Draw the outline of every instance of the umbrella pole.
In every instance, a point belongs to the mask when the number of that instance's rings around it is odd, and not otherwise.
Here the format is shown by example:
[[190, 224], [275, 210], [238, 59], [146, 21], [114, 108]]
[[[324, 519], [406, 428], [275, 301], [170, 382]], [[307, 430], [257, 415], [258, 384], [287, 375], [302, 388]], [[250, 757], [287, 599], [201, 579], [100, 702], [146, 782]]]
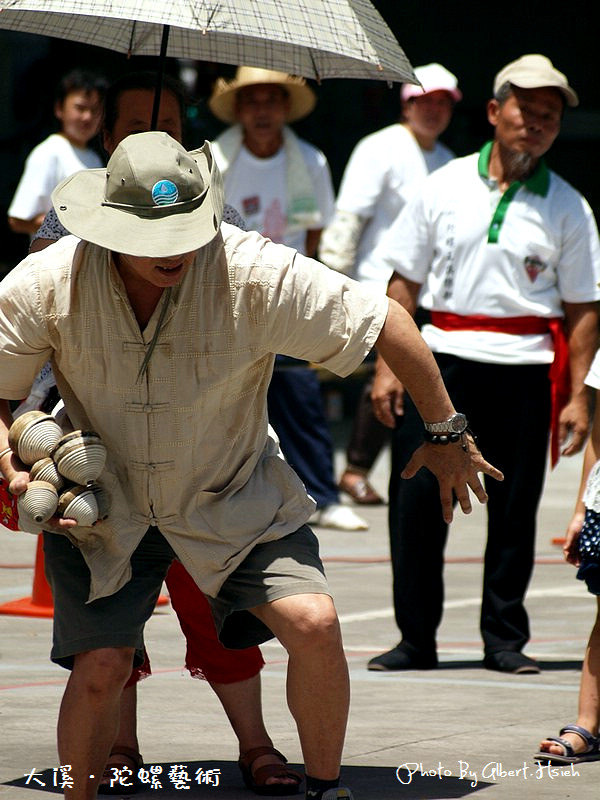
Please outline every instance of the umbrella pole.
[[163, 26], [158, 68], [151, 122], [151, 130], [156, 130], [157, 128], [160, 103], [163, 79], [170, 28], [169, 24]]

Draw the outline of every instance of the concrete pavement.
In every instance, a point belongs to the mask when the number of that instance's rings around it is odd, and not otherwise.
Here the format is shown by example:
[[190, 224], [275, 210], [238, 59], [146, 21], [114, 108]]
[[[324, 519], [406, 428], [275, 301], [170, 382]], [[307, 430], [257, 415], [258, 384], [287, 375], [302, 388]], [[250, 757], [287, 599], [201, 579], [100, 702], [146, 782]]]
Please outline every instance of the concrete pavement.
[[[367, 672], [366, 660], [396, 643], [398, 636], [392, 614], [385, 507], [360, 510], [372, 525], [368, 533], [341, 533], [316, 528], [341, 619], [352, 682], [352, 706], [342, 774], [358, 800], [435, 799], [466, 797], [476, 792], [489, 800], [570, 799], [586, 800], [598, 797], [600, 762], [555, 771], [537, 770], [532, 758], [540, 738], [575, 720], [581, 658], [595, 614], [595, 603], [550, 540], [564, 531], [576, 495], [581, 459], [563, 462], [548, 478], [540, 514], [535, 573], [527, 596], [533, 634], [527, 652], [541, 660], [542, 675], [509, 676], [483, 669], [478, 624], [485, 512], [479, 507], [468, 517], [457, 514], [447, 551], [445, 615], [439, 633], [440, 669], [389, 674]], [[147, 642], [155, 674], [139, 687], [139, 726], [141, 749], [147, 764], [160, 766], [162, 788], [138, 793], [139, 798], [208, 797], [237, 800], [254, 796], [243, 788], [235, 762], [236, 748], [233, 734], [207, 683], [191, 680], [183, 670], [184, 643], [173, 611], [168, 607], [157, 610], [147, 628]], [[55, 745], [55, 722], [67, 673], [47, 661], [52, 623], [46, 619], [0, 616], [0, 721], [3, 741], [0, 753], [0, 797], [35, 800], [37, 792], [59, 791], [51, 785], [59, 774]], [[285, 703], [285, 652], [275, 643], [262, 648], [267, 664], [263, 672], [264, 714], [275, 744], [295, 763], [301, 760], [295, 729]], [[31, 592], [36, 537], [0, 530], [0, 604]], [[384, 452], [373, 475], [376, 487], [385, 493], [388, 455]], [[198, 770], [220, 770], [219, 784], [194, 782]], [[190, 780], [174, 781], [185, 771]]]

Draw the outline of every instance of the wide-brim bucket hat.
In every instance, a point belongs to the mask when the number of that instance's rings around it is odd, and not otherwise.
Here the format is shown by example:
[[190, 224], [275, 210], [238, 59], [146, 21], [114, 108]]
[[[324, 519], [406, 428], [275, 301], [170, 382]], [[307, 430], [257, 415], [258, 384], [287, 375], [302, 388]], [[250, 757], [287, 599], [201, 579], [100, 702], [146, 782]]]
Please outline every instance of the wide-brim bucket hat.
[[306, 83], [304, 78], [273, 70], [244, 66], [240, 66], [232, 80], [221, 78], [216, 81], [208, 105], [213, 114], [220, 120], [229, 124], [237, 123], [236, 110], [236, 94], [242, 88], [255, 85], [274, 84], [282, 86], [287, 92], [289, 99], [289, 110], [286, 118], [286, 122], [293, 122], [306, 116], [314, 109], [316, 102], [316, 97], [313, 91]]
[[113, 251], [135, 256], [166, 257], [194, 251], [211, 241], [218, 232], [222, 218], [224, 201], [222, 177], [216, 165], [208, 141], [199, 149], [188, 151], [181, 144], [164, 132], [153, 131], [127, 136], [115, 149], [105, 168], [77, 172], [61, 182], [52, 194], [52, 201], [60, 222], [72, 234]]

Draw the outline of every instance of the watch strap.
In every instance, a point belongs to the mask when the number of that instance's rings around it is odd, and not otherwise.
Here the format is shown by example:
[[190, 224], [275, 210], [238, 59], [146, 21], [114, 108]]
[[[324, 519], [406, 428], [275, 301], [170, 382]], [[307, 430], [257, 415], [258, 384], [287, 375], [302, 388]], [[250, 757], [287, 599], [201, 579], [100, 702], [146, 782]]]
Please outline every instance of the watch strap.
[[424, 422], [424, 426], [426, 431], [431, 434], [441, 434], [446, 435], [454, 433], [462, 434], [468, 427], [468, 422], [464, 414], [457, 412], [444, 421], [433, 423]]

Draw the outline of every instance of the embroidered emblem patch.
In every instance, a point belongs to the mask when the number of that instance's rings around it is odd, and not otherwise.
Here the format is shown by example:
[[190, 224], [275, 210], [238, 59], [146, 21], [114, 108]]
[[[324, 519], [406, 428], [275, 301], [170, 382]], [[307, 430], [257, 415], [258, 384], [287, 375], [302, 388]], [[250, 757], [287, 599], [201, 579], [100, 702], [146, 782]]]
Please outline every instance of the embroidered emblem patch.
[[178, 198], [178, 190], [176, 185], [172, 181], [165, 179], [161, 179], [154, 184], [151, 191], [152, 198], [155, 204], [160, 206], [172, 204], [176, 202]]
[[529, 278], [532, 283], [537, 279], [538, 275], [546, 269], [547, 264], [541, 260], [538, 256], [527, 256], [524, 260], [524, 266]]
[[243, 198], [242, 203], [244, 215], [248, 216], [253, 215], [259, 213], [260, 209], [260, 197], [255, 195], [247, 198]]

